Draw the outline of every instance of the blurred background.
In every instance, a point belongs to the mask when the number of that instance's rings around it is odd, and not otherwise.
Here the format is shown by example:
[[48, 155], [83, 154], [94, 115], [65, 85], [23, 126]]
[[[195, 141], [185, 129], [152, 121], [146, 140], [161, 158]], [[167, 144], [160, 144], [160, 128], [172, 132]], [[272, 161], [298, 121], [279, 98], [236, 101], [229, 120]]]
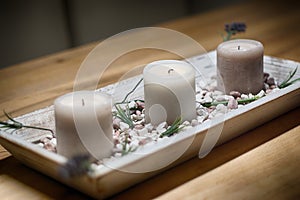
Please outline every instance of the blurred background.
[[123, 31], [134, 28], [155, 25], [159, 23], [182, 17], [191, 15], [245, 0], [143, 0], [1, 0], [0, 13], [0, 68], [15, 64], [21, 62], [41, 56], [53, 53], [95, 41], [104, 39], [108, 37]]

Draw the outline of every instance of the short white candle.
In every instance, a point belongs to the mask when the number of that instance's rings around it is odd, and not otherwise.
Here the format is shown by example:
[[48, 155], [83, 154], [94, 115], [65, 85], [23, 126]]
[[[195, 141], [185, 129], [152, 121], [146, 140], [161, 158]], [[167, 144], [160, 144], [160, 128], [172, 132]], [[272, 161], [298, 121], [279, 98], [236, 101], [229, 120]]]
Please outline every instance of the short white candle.
[[219, 45], [217, 49], [217, 53], [218, 85], [219, 89], [224, 89], [227, 94], [231, 91], [238, 91], [242, 93], [249, 93], [256, 94], [263, 89], [263, 54], [264, 50], [263, 46], [260, 42], [252, 40], [240, 39], [223, 42]]
[[155, 125], [165, 121], [170, 125], [180, 116], [183, 120], [187, 120], [189, 121], [196, 118], [195, 88], [195, 69], [189, 64], [187, 62], [175, 60], [159, 60], [161, 61], [156, 61], [149, 64], [145, 67], [143, 72], [144, 80], [145, 115], [146, 122], [150, 122]]
[[70, 158], [75, 155], [88, 153], [96, 159], [100, 159], [111, 155], [113, 146], [112, 133], [113, 133], [112, 126], [112, 100], [110, 96], [102, 93], [91, 91], [78, 91], [64, 95], [56, 99], [54, 103], [55, 111], [56, 134], [57, 140], [57, 149], [58, 153], [68, 158]]

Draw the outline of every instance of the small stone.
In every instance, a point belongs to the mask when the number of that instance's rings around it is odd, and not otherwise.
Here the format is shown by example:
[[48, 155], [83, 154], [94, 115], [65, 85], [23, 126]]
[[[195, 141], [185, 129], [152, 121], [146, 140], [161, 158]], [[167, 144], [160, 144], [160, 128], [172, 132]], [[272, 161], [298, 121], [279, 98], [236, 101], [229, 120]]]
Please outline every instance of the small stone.
[[191, 122], [191, 126], [194, 127], [198, 125], [199, 123], [197, 119], [193, 119]]
[[232, 97], [232, 99], [231, 97], [228, 101], [227, 108], [232, 109], [237, 109], [238, 107], [238, 103], [236, 99]]
[[226, 106], [222, 104], [218, 104], [216, 107], [216, 111], [220, 112], [221, 113], [226, 113], [227, 111], [227, 107]]
[[114, 118], [113, 121], [113, 128], [115, 129], [119, 129], [120, 127], [120, 125], [121, 119], [117, 118]]
[[256, 96], [260, 98], [266, 95], [265, 94], [265, 93], [262, 89]]
[[55, 147], [57, 144], [57, 139], [56, 138], [52, 138], [50, 141], [50, 143], [54, 145]]
[[142, 113], [140, 110], [136, 110], [136, 115], [140, 116]]
[[208, 115], [206, 116], [197, 116], [197, 120], [200, 125], [206, 118], [207, 120]]
[[43, 144], [48, 143], [50, 142], [50, 139], [46, 137], [44, 137], [40, 139], [40, 142], [45, 143]]
[[158, 128], [156, 129], [159, 135], [160, 134], [161, 134], [166, 131], [166, 128]]
[[231, 91], [229, 94], [235, 98], [241, 97], [241, 93], [237, 91]]
[[38, 145], [36, 146], [42, 147], [43, 149], [44, 145], [42, 142], [40, 142], [36, 144]]
[[55, 146], [49, 142], [47, 143], [45, 143], [44, 148], [47, 150], [54, 152], [56, 152]]
[[187, 126], [191, 125], [190, 124], [190, 122], [188, 121], [184, 121], [182, 124], [182, 125]]
[[124, 131], [129, 129], [129, 125], [127, 123], [121, 122], [120, 123], [120, 128], [123, 132]]
[[153, 126], [151, 123], [149, 123], [145, 125], [145, 127], [150, 133], [152, 131], [154, 127]]
[[133, 136], [133, 137], [138, 135], [136, 130], [131, 130], [127, 133], [131, 136]]
[[248, 95], [244, 94], [241, 94], [241, 99], [245, 99], [249, 98]]
[[252, 93], [249, 93], [248, 97], [251, 99], [255, 97]]
[[137, 148], [139, 145], [139, 140], [136, 139], [134, 140], [130, 143], [130, 145], [132, 148]]
[[264, 83], [264, 90], [270, 89], [269, 88], [270, 86], [268, 84]]
[[147, 128], [144, 128], [140, 130], [137, 130], [139, 136], [147, 136], [148, 135], [148, 131]]
[[134, 127], [136, 130], [140, 130], [144, 128], [144, 126], [140, 124], [136, 124], [138, 125], [134, 125], [136, 126]]
[[219, 95], [221, 96], [218, 96], [214, 99], [217, 101], [225, 101], [226, 99], [224, 95]]
[[119, 143], [117, 144], [115, 145], [117, 146], [115, 146], [117, 150], [122, 150], [123, 149], [123, 145]]
[[196, 94], [196, 101], [201, 101], [203, 97], [202, 94]]
[[271, 78], [268, 78], [266, 83], [271, 86], [271, 85], [275, 85], [275, 79], [273, 77], [269, 77]]
[[166, 128], [167, 127], [167, 123], [165, 122], [160, 123], [157, 127], [156, 130], [159, 129]]
[[138, 107], [137, 106], [136, 102], [134, 101], [132, 101], [128, 103], [128, 105], [129, 109], [134, 108]]
[[270, 75], [269, 74], [269, 73], [264, 72], [263, 77], [264, 75], [264, 82], [268, 82], [267, 81]]

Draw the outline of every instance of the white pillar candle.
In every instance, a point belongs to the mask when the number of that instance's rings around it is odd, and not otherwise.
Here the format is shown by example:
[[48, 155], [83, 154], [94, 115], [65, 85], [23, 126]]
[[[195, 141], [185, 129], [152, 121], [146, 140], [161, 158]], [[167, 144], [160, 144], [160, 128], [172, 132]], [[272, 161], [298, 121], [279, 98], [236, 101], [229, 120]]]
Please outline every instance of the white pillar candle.
[[165, 121], [170, 125], [180, 116], [183, 120], [187, 120], [189, 121], [196, 118], [195, 88], [195, 69], [189, 64], [187, 62], [175, 60], [162, 60], [160, 61], [156, 61], [149, 64], [145, 67], [143, 72], [144, 80], [145, 115], [146, 122], [150, 122], [155, 125]]
[[218, 89], [224, 89], [227, 94], [231, 91], [238, 91], [242, 93], [249, 93], [256, 94], [263, 89], [263, 55], [264, 49], [262, 44], [258, 41], [241, 39], [232, 40], [221, 43], [217, 48], [217, 53]]
[[54, 103], [55, 111], [56, 134], [57, 140], [57, 149], [58, 153], [68, 158], [70, 158], [75, 155], [88, 153], [95, 158], [98, 159], [111, 156], [113, 145], [112, 132], [113, 134], [112, 123], [112, 100], [110, 96], [102, 93], [91, 91], [78, 91], [64, 95], [56, 99]]

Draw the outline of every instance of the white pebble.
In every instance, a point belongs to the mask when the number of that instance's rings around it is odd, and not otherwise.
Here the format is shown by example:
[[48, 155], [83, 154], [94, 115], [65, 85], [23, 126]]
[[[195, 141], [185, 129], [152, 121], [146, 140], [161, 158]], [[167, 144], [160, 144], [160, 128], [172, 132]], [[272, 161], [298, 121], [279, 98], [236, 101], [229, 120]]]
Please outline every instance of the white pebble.
[[150, 133], [153, 129], [153, 125], [150, 123], [149, 123], [145, 125], [145, 127]]
[[136, 140], [133, 140], [130, 144], [131, 147], [136, 148], [139, 146], [139, 140], [135, 139]]
[[193, 127], [198, 125], [199, 124], [198, 120], [194, 119], [191, 121], [191, 126]]
[[161, 134], [166, 131], [166, 128], [158, 128], [156, 129], [159, 134]]
[[185, 126], [191, 125], [190, 124], [190, 122], [189, 121], [185, 121], [181, 124]]
[[244, 94], [241, 94], [241, 99], [245, 99], [249, 98], [248, 95]]
[[228, 101], [227, 108], [232, 109], [237, 109], [238, 107], [238, 103], [236, 99], [233, 98], [235, 97], [231, 97]]
[[116, 149], [118, 150], [122, 150], [123, 149], [123, 145], [119, 143], [117, 144], [116, 145]]
[[50, 141], [50, 143], [54, 145], [55, 147], [57, 144], [57, 139], [56, 138], [52, 138]]
[[226, 99], [224, 95], [218, 95], [220, 96], [216, 96], [215, 100], [218, 101], [225, 101]]
[[41, 143], [39, 143], [36, 145], [43, 148], [44, 146], [44, 144], [40, 142]]
[[260, 98], [264, 96], [265, 94], [265, 93], [262, 89], [256, 96]]
[[148, 135], [148, 131], [147, 128], [142, 128], [144, 129], [137, 130], [139, 136], [147, 136]]
[[159, 124], [156, 129], [160, 129], [165, 128], [167, 127], [167, 123], [165, 122], [163, 122]]
[[124, 131], [129, 129], [129, 125], [123, 122], [120, 122], [120, 128], [123, 132]]
[[218, 104], [216, 107], [216, 111], [220, 112], [221, 113], [226, 113], [227, 111], [227, 107], [226, 106], [222, 104]]
[[129, 108], [136, 108], [137, 106], [135, 102], [136, 101], [131, 101], [128, 105]]
[[202, 124], [201, 123], [206, 119], [206, 116], [197, 116], [197, 119], [198, 123]]

